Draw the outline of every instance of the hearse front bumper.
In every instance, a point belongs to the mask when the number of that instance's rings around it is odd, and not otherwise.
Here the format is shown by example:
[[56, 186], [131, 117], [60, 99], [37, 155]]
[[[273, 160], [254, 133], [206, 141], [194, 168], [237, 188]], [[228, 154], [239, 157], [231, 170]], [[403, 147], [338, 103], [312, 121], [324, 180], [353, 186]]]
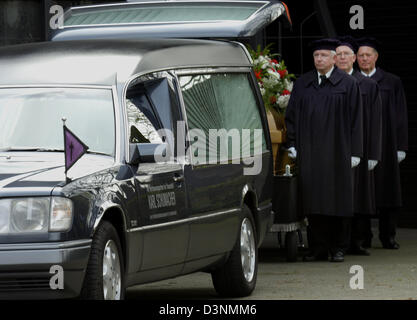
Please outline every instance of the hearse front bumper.
[[[91, 247], [91, 239], [73, 241], [45, 243], [4, 244], [0, 244], [0, 299], [46, 299], [69, 298], [78, 296], [81, 290], [87, 265]], [[63, 288], [56, 288], [60, 283], [62, 278]]]

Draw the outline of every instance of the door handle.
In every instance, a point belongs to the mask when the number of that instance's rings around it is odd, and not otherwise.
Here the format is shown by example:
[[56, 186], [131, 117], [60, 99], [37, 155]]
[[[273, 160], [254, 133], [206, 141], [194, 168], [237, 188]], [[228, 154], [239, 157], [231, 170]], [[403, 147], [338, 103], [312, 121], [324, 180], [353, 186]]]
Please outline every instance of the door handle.
[[175, 183], [176, 182], [182, 182], [184, 180], [184, 176], [182, 175], [174, 175], [173, 179]]

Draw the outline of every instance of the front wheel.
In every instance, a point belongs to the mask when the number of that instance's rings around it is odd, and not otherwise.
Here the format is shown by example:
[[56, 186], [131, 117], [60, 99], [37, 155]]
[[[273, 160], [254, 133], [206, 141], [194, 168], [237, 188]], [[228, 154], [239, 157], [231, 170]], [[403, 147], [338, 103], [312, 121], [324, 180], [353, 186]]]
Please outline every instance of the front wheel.
[[111, 222], [103, 221], [97, 229], [94, 236], [85, 278], [81, 295], [81, 299], [108, 300], [120, 300], [124, 298], [124, 277], [123, 279], [124, 270], [121, 247], [119, 238], [117, 232]]
[[255, 226], [250, 209], [245, 204], [242, 210], [242, 216], [240, 224], [239, 234], [233, 249], [228, 259], [224, 265], [212, 273], [212, 279], [215, 289], [220, 296], [238, 297], [242, 297], [250, 295], [254, 289], [256, 284], [258, 264], [258, 253], [257, 240]]

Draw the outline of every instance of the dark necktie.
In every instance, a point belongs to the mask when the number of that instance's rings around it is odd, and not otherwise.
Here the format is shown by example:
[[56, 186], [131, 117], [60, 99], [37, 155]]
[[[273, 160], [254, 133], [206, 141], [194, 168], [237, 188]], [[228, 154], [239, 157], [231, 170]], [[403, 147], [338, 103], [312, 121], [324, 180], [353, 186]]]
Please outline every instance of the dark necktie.
[[327, 81], [327, 79], [326, 75], [320, 75], [321, 82], [319, 86], [321, 87], [325, 87], [324, 86]]

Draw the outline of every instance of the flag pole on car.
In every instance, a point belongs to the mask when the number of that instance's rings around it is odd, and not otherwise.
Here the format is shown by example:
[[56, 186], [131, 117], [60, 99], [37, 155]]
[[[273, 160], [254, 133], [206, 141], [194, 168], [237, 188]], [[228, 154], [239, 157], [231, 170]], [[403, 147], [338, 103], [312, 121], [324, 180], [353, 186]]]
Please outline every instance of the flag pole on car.
[[67, 173], [70, 168], [86, 153], [89, 147], [82, 142], [73, 132], [66, 127], [66, 120], [67, 120], [64, 116], [62, 119], [63, 123], [64, 145], [65, 168], [65, 172], [66, 182], [70, 182], [72, 180], [68, 178]]

